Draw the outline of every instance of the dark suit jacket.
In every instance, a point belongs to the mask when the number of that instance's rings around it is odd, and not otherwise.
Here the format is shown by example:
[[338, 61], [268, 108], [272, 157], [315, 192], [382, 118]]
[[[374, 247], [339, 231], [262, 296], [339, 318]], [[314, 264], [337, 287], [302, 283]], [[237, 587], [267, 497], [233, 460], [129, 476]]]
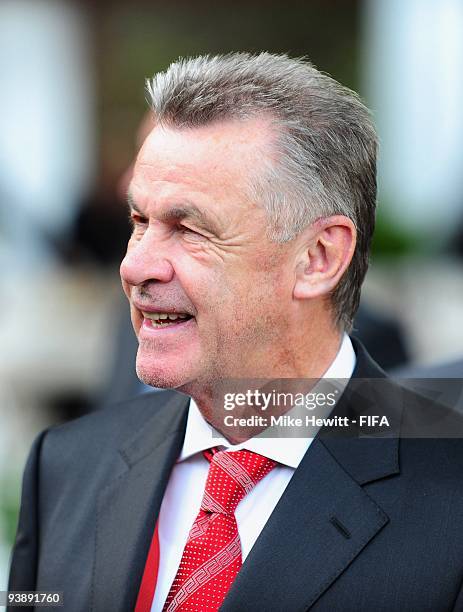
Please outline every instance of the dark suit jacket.
[[395, 370], [390, 374], [395, 378], [399, 379], [402, 385], [415, 391], [415, 392], [435, 400], [448, 407], [451, 407], [463, 413], [463, 359], [426, 366], [410, 366]]
[[[329, 433], [314, 440], [242, 567], [221, 609], [225, 612], [273, 611], [356, 612], [439, 612], [463, 609], [463, 442], [459, 439], [340, 438]], [[133, 610], [153, 530], [170, 472], [181, 448], [186, 424], [186, 397], [174, 392], [149, 394], [47, 431], [37, 438], [26, 468], [17, 540], [13, 556], [10, 580], [10, 590], [63, 590], [66, 612], [125, 612]], [[354, 376], [380, 378], [385, 376], [356, 342], [357, 364]], [[402, 391], [391, 381], [388, 396], [381, 392], [375, 400], [379, 411], [387, 406], [400, 415], [403, 402]], [[413, 416], [426, 401], [432, 414], [441, 408], [406, 391], [404, 412]], [[336, 409], [346, 413], [356, 408], [357, 398], [347, 389]]]
[[378, 364], [388, 372], [392, 369], [400, 366], [408, 362], [409, 358], [409, 354], [406, 335], [399, 321], [380, 312], [376, 309], [371, 307], [362, 299], [360, 306], [355, 317], [352, 335], [360, 340], [367, 349], [369, 353]]

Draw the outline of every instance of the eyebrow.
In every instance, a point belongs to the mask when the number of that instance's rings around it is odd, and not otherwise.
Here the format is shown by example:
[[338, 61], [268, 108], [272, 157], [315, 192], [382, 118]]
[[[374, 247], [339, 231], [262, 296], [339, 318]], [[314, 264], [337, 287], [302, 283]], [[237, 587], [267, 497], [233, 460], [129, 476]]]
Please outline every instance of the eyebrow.
[[143, 214], [136, 204], [130, 191], [127, 194], [127, 203], [130, 212], [133, 210], [142, 216], [144, 216]]
[[[219, 229], [216, 223], [206, 213], [190, 203], [186, 203], [173, 206], [161, 214], [159, 215], [159, 219], [164, 222], [180, 221], [189, 218], [198, 222], [204, 229], [209, 230], [217, 234], [219, 233]], [[135, 202], [131, 193], [129, 192], [127, 196], [127, 202], [130, 210], [137, 212], [140, 216], [145, 217], [144, 213], [139, 209]]]

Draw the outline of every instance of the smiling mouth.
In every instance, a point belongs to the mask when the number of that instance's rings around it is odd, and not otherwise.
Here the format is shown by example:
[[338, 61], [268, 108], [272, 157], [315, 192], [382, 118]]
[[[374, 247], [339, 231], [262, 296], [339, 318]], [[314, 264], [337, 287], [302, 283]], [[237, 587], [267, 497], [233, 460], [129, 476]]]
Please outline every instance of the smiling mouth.
[[153, 328], [169, 327], [177, 325], [193, 318], [191, 315], [184, 313], [155, 313], [142, 311], [143, 317], [148, 320]]

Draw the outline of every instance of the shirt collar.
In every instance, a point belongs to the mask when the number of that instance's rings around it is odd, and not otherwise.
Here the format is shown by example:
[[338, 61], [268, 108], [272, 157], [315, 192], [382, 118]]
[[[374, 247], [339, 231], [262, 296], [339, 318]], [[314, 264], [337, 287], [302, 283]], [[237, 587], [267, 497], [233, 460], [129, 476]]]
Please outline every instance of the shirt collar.
[[[280, 464], [296, 469], [314, 438], [273, 438], [255, 437], [234, 446], [204, 420], [195, 401], [191, 397], [184, 442], [178, 461], [183, 461], [196, 454], [213, 446], [220, 446], [228, 450], [237, 450], [246, 449], [260, 454], [275, 461]], [[350, 338], [344, 333], [340, 348], [334, 360], [324, 374], [322, 378], [334, 378], [346, 381], [351, 378], [356, 362], [356, 356]]]

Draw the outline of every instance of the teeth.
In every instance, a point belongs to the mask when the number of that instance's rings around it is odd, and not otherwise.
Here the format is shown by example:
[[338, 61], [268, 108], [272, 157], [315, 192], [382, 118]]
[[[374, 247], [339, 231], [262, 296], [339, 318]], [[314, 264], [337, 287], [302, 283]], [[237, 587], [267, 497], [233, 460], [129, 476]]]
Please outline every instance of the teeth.
[[170, 321], [174, 321], [178, 319], [184, 319], [189, 316], [186, 314], [162, 313], [158, 313], [142, 312], [143, 316], [146, 318], [156, 322], [161, 321], [166, 321], [167, 319]]

